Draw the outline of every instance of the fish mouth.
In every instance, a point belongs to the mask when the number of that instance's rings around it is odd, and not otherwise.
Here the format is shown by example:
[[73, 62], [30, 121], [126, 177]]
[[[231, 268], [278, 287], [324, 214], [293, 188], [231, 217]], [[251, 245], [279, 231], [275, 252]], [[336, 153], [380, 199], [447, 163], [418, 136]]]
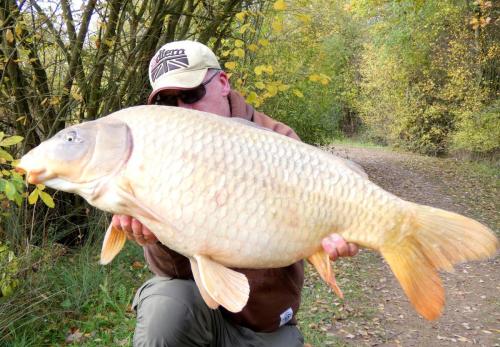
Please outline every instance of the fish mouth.
[[46, 174], [46, 170], [44, 169], [35, 169], [37, 170], [33, 170], [27, 171], [26, 178], [27, 182], [34, 185], [39, 184], [43, 182], [47, 179], [49, 175]]
[[42, 183], [53, 176], [48, 173], [47, 174], [47, 170], [43, 168], [37, 169], [28, 170], [19, 166], [15, 168], [15, 171], [21, 174], [26, 174], [26, 181], [31, 184], [35, 184], [34, 185]]

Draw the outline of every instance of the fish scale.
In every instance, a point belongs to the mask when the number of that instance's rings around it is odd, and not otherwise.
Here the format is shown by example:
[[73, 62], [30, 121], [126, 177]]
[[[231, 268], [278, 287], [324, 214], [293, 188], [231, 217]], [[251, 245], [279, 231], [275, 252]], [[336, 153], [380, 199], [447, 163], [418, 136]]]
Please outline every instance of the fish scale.
[[[321, 245], [323, 238], [337, 232], [348, 241], [379, 251], [388, 263], [416, 310], [427, 319], [435, 319], [440, 315], [444, 304], [444, 292], [438, 274], [439, 270], [452, 270], [455, 263], [492, 256], [498, 248], [498, 241], [489, 228], [474, 220], [454, 213], [405, 201], [375, 185], [355, 164], [314, 147], [256, 126], [243, 120], [232, 119], [192, 110], [160, 106], [141, 106], [121, 110], [98, 120], [70, 127], [32, 150], [21, 159], [19, 167], [27, 172], [27, 181], [80, 194], [91, 204], [108, 212], [131, 215], [150, 228], [160, 242], [189, 258], [195, 280], [202, 296], [209, 307], [215, 308], [221, 305], [233, 312], [239, 312], [247, 302], [250, 288], [245, 275], [230, 268], [269, 268], [286, 266], [306, 257], [336, 293], [341, 296], [328, 257]], [[110, 226], [105, 236], [100, 261], [106, 265], [121, 249], [126, 239], [125, 232]]]
[[[209, 243], [214, 254], [223, 253], [235, 258], [246, 253], [254, 258], [250, 260], [240, 257], [242, 261], [232, 265], [238, 267], [256, 267], [269, 266], [269, 260], [277, 253], [281, 251], [288, 234], [304, 235], [290, 253], [275, 263], [275, 267], [298, 260], [303, 254], [303, 243], [307, 241], [311, 244], [309, 248], [316, 248], [319, 240], [331, 231], [324, 227], [321, 233], [312, 233], [303, 226], [321, 210], [320, 204], [312, 208], [303, 202], [309, 201], [306, 193], [289, 196], [276, 202], [276, 209], [281, 213], [273, 217], [266, 211], [256, 214], [258, 205], [273, 207], [273, 194], [255, 194], [263, 180], [267, 186], [274, 188], [273, 193], [286, 194], [287, 184], [279, 184], [287, 174], [288, 163], [293, 161], [283, 157], [287, 151], [279, 149], [281, 143], [266, 139], [268, 134], [251, 133], [248, 137], [235, 131], [221, 132], [211, 126], [199, 126], [199, 122], [193, 120], [193, 126], [186, 125], [184, 119], [181, 126], [176, 126], [176, 122], [183, 117], [182, 113], [171, 118], [166, 129], [161, 127], [144, 127], [144, 133], [134, 134], [134, 156], [139, 157], [147, 157], [149, 152], [141, 153], [138, 148], [149, 148], [148, 138], [156, 139], [162, 136], [168, 137], [175, 131], [175, 142], [163, 144], [179, 150], [164, 148], [163, 154], [155, 158], [155, 163], [173, 163], [175, 170], [169, 170], [169, 176], [163, 176], [163, 181], [171, 180], [173, 184], [162, 191], [165, 209], [156, 211], [160, 214], [182, 216], [174, 221], [175, 228], [193, 236], [198, 223], [192, 223], [194, 199], [199, 199], [213, 211], [211, 218], [216, 219], [215, 229], [205, 231], [213, 241]], [[227, 202], [233, 212], [228, 214], [227, 209], [214, 208], [214, 197], [204, 195], [204, 190], [212, 184], [212, 177], [206, 178], [212, 172], [232, 177], [226, 181], [241, 178], [242, 173], [248, 176], [246, 180], [236, 181], [240, 189], [235, 191], [237, 199], [229, 197]], [[264, 249], [261, 253], [246, 251], [237, 247], [231, 250], [221, 249], [222, 240], [227, 237], [224, 230], [233, 229], [242, 239], [247, 249]], [[184, 151], [198, 155], [195, 160], [191, 157], [184, 160], [194, 160], [196, 174], [193, 179], [187, 179], [180, 175], [177, 168], [182, 167], [179, 152]], [[224, 143], [229, 143], [232, 150], [222, 166], [213, 157], [212, 153], [216, 152], [213, 141], [203, 141], [208, 137], [217, 137]], [[300, 229], [290, 226], [286, 202], [290, 199], [297, 200], [295, 213], [299, 213], [302, 209]], [[255, 170], [253, 164], [261, 148], [267, 147], [271, 156], [261, 163], [270, 175], [262, 177], [260, 170]], [[305, 191], [316, 191], [311, 196], [321, 196], [321, 180], [310, 178], [305, 181]], [[134, 191], [145, 203], [150, 199], [158, 201], [155, 197], [159, 192], [152, 186], [146, 186], [144, 191]], [[301, 167], [305, 175], [313, 173], [314, 158], [302, 156]], [[257, 220], [264, 220], [274, 227], [256, 231], [248, 229], [248, 225], [258, 225]], [[263, 242], [248, 238], [248, 232], [261, 233], [266, 232]], [[168, 191], [180, 191], [180, 200], [168, 200]], [[237, 215], [245, 216], [249, 223], [234, 223]], [[140, 174], [144, 181], [156, 180], [145, 171]], [[132, 119], [125, 120], [135, 130], [134, 122], [139, 119], [132, 114]], [[135, 158], [131, 157], [127, 170], [131, 170]], [[191, 142], [187, 138], [195, 134], [198, 129], [198, 135]], [[137, 139], [146, 139], [144, 145], [140, 145]], [[198, 249], [191, 249], [187, 253], [199, 253]], [[197, 179], [204, 180], [202, 185], [194, 183]], [[226, 186], [222, 188], [229, 192], [231, 187]], [[261, 143], [261, 146], [252, 146], [252, 143]], [[223, 263], [227, 261], [215, 258]], [[322, 170], [317, 174], [323, 173], [327, 170]], [[182, 138], [183, 144], [178, 143]], [[323, 222], [323, 225], [332, 224]]]

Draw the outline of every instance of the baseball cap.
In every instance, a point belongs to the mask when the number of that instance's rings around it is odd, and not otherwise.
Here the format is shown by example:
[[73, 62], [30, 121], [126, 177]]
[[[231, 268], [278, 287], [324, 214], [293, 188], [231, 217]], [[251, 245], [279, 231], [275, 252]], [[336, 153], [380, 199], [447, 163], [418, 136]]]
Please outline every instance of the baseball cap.
[[166, 44], [159, 49], [150, 61], [149, 70], [149, 77], [150, 83], [153, 89], [148, 99], [148, 104], [152, 103], [156, 95], [163, 90], [170, 89], [188, 89], [196, 87], [201, 84], [209, 68], [221, 69], [220, 65], [216, 56], [206, 45], [193, 41], [185, 40], [171, 42]]

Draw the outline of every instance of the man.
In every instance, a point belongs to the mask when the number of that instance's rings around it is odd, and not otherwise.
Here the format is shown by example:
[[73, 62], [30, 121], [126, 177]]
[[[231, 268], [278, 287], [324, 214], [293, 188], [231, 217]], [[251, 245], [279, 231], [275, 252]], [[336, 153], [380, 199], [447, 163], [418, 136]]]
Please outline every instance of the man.
[[[134, 346], [285, 346], [290, 347], [303, 345], [303, 339], [295, 324], [295, 315], [300, 305], [300, 295], [303, 283], [303, 262], [298, 262], [285, 268], [273, 269], [238, 269], [248, 277], [251, 289], [248, 303], [241, 312], [234, 314], [222, 308], [211, 310], [203, 301], [193, 279], [188, 259], [159, 243], [154, 235], [138, 221], [128, 216], [116, 216], [112, 217], [114, 226], [125, 231], [128, 237], [143, 246], [145, 257], [155, 277], [145, 283], [137, 292], [133, 305], [137, 313], [137, 323], [134, 336]], [[179, 41], [166, 44], [158, 51], [150, 62], [149, 75], [153, 90], [147, 103], [183, 107], [212, 113], [225, 117], [240, 117], [284, 135], [300, 140], [294, 131], [288, 127], [253, 109], [240, 94], [231, 90], [227, 75], [221, 69], [215, 54], [205, 45], [191, 41]], [[348, 244], [338, 235], [333, 234], [323, 240], [323, 247], [333, 260], [341, 256], [353, 256], [358, 250], [355, 244]]]

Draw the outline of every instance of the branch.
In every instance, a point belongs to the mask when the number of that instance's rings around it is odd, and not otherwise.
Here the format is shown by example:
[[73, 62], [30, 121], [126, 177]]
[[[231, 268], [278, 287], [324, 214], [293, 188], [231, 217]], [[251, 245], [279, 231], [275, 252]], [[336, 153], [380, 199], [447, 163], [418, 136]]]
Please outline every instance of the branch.
[[57, 119], [54, 123], [49, 135], [53, 133], [56, 130], [61, 130], [64, 126], [61, 117], [69, 112], [70, 93], [76, 73], [81, 62], [81, 53], [85, 37], [88, 31], [90, 20], [96, 4], [96, 0], [89, 0], [86, 6], [82, 17], [80, 29], [77, 38], [71, 45], [71, 55], [68, 72], [64, 80], [63, 94], [61, 100], [61, 107]]

